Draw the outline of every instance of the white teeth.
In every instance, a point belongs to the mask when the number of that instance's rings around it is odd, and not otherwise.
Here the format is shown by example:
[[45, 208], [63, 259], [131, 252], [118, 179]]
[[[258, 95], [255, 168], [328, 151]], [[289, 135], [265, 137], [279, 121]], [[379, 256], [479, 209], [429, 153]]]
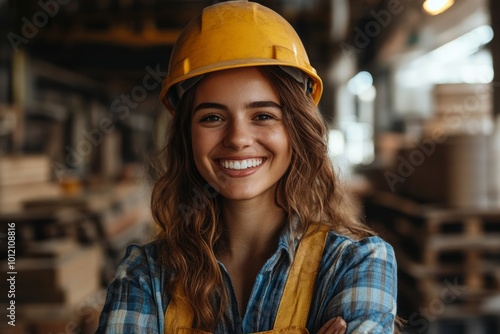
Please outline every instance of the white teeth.
[[247, 159], [249, 160], [232, 161], [226, 160], [222, 161], [221, 159], [220, 164], [221, 166], [227, 169], [242, 170], [249, 168], [255, 167], [261, 164], [262, 163], [262, 159]]

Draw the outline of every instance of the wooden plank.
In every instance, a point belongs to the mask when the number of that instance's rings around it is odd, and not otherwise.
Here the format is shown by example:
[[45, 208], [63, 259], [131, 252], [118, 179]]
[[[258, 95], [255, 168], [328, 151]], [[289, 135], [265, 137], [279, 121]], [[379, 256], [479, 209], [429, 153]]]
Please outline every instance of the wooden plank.
[[17, 185], [41, 182], [46, 182], [50, 180], [51, 174], [50, 161], [48, 157], [44, 155], [19, 155], [17, 156], [5, 156], [0, 159], [0, 187], [3, 186]]
[[0, 213], [18, 212], [22, 210], [25, 203], [37, 199], [42, 198], [47, 200], [61, 197], [62, 191], [58, 184], [47, 182], [36, 182], [38, 183], [22, 184], [17, 184], [6, 186], [0, 186]]
[[[18, 273], [16, 277], [16, 302], [22, 303], [28, 302], [64, 303], [68, 305], [74, 305], [99, 288], [100, 280], [102, 253], [98, 245], [94, 245], [90, 247], [80, 247], [64, 254], [57, 254], [57, 256], [50, 258], [41, 258], [37, 257], [33, 258], [19, 257], [16, 262], [16, 269]], [[6, 282], [0, 281], [0, 290], [7, 290]], [[5, 302], [6, 296], [0, 296], [0, 302]], [[1, 266], [6, 267], [5, 260]]]
[[79, 247], [75, 240], [68, 238], [64, 238], [60, 239], [52, 239], [41, 241], [30, 241], [26, 244], [23, 256], [33, 258], [60, 258], [75, 251]]
[[390, 209], [405, 215], [416, 218], [433, 219], [437, 221], [444, 220], [450, 220], [450, 221], [463, 219], [472, 216], [476, 216], [480, 215], [483, 219], [491, 219], [500, 220], [500, 206], [480, 207], [449, 207], [428, 203], [429, 204], [420, 203], [412, 199], [394, 193], [383, 191], [373, 191], [373, 194], [366, 200], [382, 208]]

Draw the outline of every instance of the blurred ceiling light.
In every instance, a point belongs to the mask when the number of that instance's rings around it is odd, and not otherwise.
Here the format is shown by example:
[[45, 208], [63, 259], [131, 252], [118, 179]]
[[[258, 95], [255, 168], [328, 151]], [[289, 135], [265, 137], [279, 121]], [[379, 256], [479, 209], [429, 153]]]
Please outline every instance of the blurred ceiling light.
[[347, 84], [348, 89], [352, 94], [357, 95], [358, 95], [365, 91], [365, 90], [370, 88], [373, 84], [373, 78], [371, 74], [369, 72], [365, 71], [361, 71], [348, 81], [348, 86]]
[[423, 3], [423, 7], [425, 11], [431, 15], [437, 15], [442, 13], [448, 9], [454, 4], [454, 0], [427, 0]]
[[376, 96], [376, 90], [374, 86], [373, 85], [364, 90], [359, 94], [359, 98], [363, 101], [367, 102], [371, 102], [375, 100]]

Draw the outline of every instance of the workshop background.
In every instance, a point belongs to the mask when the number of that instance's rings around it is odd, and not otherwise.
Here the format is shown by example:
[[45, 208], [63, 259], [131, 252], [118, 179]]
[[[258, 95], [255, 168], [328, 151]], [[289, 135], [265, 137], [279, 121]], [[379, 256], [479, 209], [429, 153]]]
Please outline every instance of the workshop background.
[[[292, 23], [304, 42], [312, 63], [324, 80], [325, 90], [319, 107], [330, 129], [330, 153], [361, 216], [395, 248], [399, 266], [399, 314], [408, 321], [403, 333], [500, 333], [500, 68], [500, 2], [493, 0], [270, 0], [258, 2], [277, 11]], [[159, 139], [168, 115], [157, 98], [172, 46], [184, 25], [214, 1], [192, 0], [0, 0], [0, 223], [2, 228], [0, 238], [0, 333], [93, 333], [105, 298], [105, 290], [128, 243], [150, 241], [155, 230], [149, 211], [151, 156], [163, 144]]]

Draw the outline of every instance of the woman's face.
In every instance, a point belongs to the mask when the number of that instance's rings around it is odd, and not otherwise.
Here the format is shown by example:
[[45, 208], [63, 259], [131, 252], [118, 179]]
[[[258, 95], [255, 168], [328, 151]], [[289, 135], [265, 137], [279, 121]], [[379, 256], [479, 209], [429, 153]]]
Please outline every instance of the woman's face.
[[286, 171], [291, 161], [291, 147], [283, 121], [283, 113], [278, 97], [269, 81], [255, 67], [220, 71], [205, 76], [196, 88], [191, 125], [193, 155], [196, 166], [203, 178], [225, 198], [231, 200], [244, 200], [257, 198], [274, 199], [276, 184]]

